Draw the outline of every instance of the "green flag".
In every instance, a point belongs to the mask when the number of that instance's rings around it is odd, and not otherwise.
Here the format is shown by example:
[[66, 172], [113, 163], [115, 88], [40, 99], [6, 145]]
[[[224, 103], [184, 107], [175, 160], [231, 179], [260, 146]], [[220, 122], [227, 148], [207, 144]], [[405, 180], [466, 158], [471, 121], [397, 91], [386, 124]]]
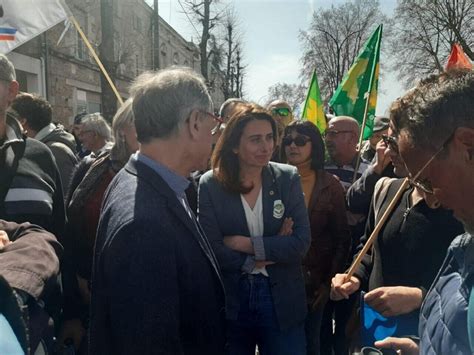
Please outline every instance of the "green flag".
[[382, 25], [379, 25], [372, 35], [365, 44], [362, 50], [345, 76], [328, 104], [333, 108], [336, 115], [342, 115], [354, 117], [362, 127], [366, 102], [366, 93], [370, 93], [369, 98], [369, 103], [366, 124], [363, 135], [364, 139], [368, 139], [372, 134], [377, 98], [377, 93], [379, 70], [379, 64], [380, 48], [382, 32]]
[[326, 120], [323, 108], [320, 91], [316, 75], [316, 71], [314, 71], [312, 77], [309, 88], [303, 111], [302, 117], [314, 123], [322, 134], [326, 130]]

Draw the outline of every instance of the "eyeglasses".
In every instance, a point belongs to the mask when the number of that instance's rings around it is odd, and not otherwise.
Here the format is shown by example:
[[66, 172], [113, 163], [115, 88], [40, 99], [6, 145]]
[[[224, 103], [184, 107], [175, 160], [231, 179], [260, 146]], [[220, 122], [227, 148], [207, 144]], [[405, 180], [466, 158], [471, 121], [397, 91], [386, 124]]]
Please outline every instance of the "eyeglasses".
[[[434, 194], [434, 190], [432, 186], [430, 181], [426, 179], [421, 181], [419, 178], [424, 171], [436, 158], [447, 146], [450, 141], [454, 135], [454, 131], [445, 141], [437, 152], [433, 154], [431, 158], [427, 161], [414, 177], [410, 177], [410, 173], [409, 172], [408, 180], [411, 185], [416, 187], [420, 189], [424, 192], [428, 194]], [[406, 163], [405, 166], [406, 168]], [[408, 172], [408, 167], [407, 170]]]
[[309, 137], [302, 135], [298, 135], [294, 138], [291, 136], [287, 136], [282, 138], [282, 145], [284, 146], [288, 146], [292, 144], [294, 142], [296, 146], [301, 147], [305, 146], [311, 139]]
[[283, 117], [285, 117], [290, 115], [291, 113], [290, 109], [285, 107], [281, 107], [283, 108], [275, 108], [271, 111], [273, 115], [285, 116]]
[[330, 129], [332, 130], [327, 130], [323, 133], [323, 137], [326, 138], [335, 138], [338, 134], [345, 133], [353, 133], [353, 131], [349, 130], [338, 130]]
[[211, 131], [211, 135], [216, 135], [219, 130], [221, 126], [224, 122], [221, 118], [207, 111], [203, 110], [197, 110], [200, 112], [209, 116], [213, 118], [213, 119], [216, 123], [216, 125]]
[[398, 153], [398, 141], [396, 137], [384, 134], [382, 135], [382, 139], [385, 145], [390, 148], [393, 152]]

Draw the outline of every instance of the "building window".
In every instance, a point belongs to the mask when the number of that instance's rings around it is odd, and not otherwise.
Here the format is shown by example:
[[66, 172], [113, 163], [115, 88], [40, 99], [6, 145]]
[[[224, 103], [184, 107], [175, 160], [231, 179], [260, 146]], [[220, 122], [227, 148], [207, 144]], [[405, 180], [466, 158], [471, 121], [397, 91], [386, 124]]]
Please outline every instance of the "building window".
[[179, 63], [179, 57], [178, 53], [175, 52], [173, 55], [173, 63], [174, 65], [178, 65]]
[[189, 64], [188, 60], [185, 60], [183, 64], [185, 66], [189, 67]]
[[142, 32], [143, 27], [142, 23], [142, 19], [138, 16], [135, 14], [133, 14], [132, 19], [132, 25], [133, 29], [139, 32]]
[[161, 60], [160, 60], [162, 68], [167, 66], [167, 46], [164, 44], [163, 43], [160, 47]]

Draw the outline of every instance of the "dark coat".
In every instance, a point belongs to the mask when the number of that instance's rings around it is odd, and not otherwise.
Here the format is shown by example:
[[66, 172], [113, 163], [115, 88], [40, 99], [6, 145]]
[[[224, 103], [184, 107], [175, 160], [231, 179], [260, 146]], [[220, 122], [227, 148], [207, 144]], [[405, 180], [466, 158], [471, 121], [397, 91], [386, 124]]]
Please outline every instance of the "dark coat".
[[[342, 186], [334, 176], [322, 170], [316, 172], [316, 182], [309, 203], [308, 208], [311, 230], [311, 245], [303, 263], [306, 279], [307, 302], [312, 305], [317, 296], [319, 301], [315, 307], [322, 306], [328, 298], [331, 279], [337, 272], [342, 272], [348, 259], [351, 242], [350, 230], [347, 221], [344, 193]], [[324, 290], [320, 286], [326, 286]]]
[[132, 156], [127, 164], [113, 179], [105, 196], [96, 241], [92, 282], [91, 322], [90, 329], [90, 354], [223, 354], [225, 338], [224, 292], [217, 264], [207, 239], [201, 237], [197, 227], [166, 182], [153, 170]]
[[[309, 223], [299, 176], [295, 167], [271, 162], [262, 171], [262, 196], [264, 227], [263, 241], [266, 259], [276, 263], [266, 267], [272, 288], [272, 296], [279, 325], [281, 329], [286, 329], [296, 325], [304, 320], [307, 312], [304, 282], [301, 264], [310, 244], [310, 234]], [[222, 270], [226, 289], [226, 302], [227, 318], [232, 320], [237, 319], [240, 304], [238, 294], [238, 287], [239, 281], [249, 255], [232, 250], [223, 244], [223, 237], [227, 235], [235, 235], [250, 236], [244, 209], [242, 205], [240, 194], [227, 192], [214, 176], [212, 170], [202, 176], [199, 187], [199, 219], [210, 240]], [[294, 220], [293, 235], [283, 237], [278, 235], [280, 228], [285, 217], [290, 217]], [[279, 199], [285, 206], [284, 214], [275, 216], [274, 207]]]

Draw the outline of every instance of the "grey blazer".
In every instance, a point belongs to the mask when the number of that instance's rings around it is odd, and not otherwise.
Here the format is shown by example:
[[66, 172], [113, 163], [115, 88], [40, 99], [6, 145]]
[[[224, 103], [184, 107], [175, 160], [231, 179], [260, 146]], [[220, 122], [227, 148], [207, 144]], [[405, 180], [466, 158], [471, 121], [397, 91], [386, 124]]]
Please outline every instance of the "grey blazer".
[[[310, 228], [299, 175], [296, 168], [288, 165], [270, 162], [268, 166], [263, 169], [262, 176], [264, 228], [263, 238], [251, 238], [256, 252], [255, 257], [230, 249], [223, 244], [223, 237], [227, 235], [237, 235], [250, 236], [240, 195], [226, 191], [210, 171], [202, 176], [199, 187], [199, 220], [210, 241], [221, 268], [223, 275], [226, 292], [226, 318], [233, 320], [237, 319], [239, 309], [238, 286], [242, 273], [252, 271], [256, 258], [276, 262], [267, 267], [272, 289], [273, 300], [280, 328], [287, 329], [303, 321], [307, 311], [306, 307], [305, 290], [301, 264], [310, 244]], [[285, 217], [290, 217], [294, 220], [293, 235], [284, 237], [277, 235]]]

